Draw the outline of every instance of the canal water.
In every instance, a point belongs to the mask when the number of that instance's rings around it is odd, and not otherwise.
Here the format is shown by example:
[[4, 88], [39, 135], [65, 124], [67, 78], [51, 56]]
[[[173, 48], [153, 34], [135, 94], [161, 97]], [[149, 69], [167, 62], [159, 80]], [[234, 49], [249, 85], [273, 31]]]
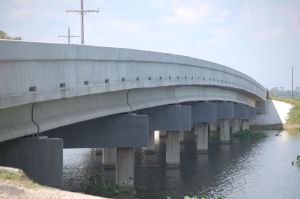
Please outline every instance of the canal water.
[[[173, 199], [181, 199], [185, 196], [205, 195], [210, 197], [221, 196], [232, 199], [252, 199], [300, 198], [300, 168], [292, 166], [292, 162], [300, 152], [300, 135], [283, 132], [281, 136], [275, 136], [274, 132], [266, 132], [268, 137], [259, 141], [251, 140], [253, 141], [246, 140], [235, 142], [230, 145], [209, 144], [209, 153], [205, 155], [196, 153], [196, 144], [193, 138], [192, 134], [186, 134], [184, 143], [181, 147], [181, 167], [176, 169], [165, 169], [165, 139], [162, 138], [158, 147], [158, 153], [152, 154], [145, 154], [142, 149], [136, 150], [135, 155], [135, 179], [136, 198], [141, 199], [164, 199], [169, 196]], [[82, 184], [87, 183], [88, 179], [97, 172], [102, 171], [101, 161], [102, 157], [93, 150], [89, 149], [69, 149], [64, 151], [63, 185], [65, 189], [75, 191], [82, 191]], [[114, 172], [111, 170], [107, 172], [112, 176]]]

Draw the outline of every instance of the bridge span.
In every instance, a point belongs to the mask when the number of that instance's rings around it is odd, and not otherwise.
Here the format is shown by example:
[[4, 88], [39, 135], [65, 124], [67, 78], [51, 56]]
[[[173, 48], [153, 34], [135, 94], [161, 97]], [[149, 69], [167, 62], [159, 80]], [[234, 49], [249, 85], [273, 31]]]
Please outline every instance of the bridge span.
[[179, 55], [129, 49], [75, 45], [12, 41], [1, 40], [0, 45], [0, 163], [4, 165], [20, 167], [31, 177], [41, 183], [56, 186], [61, 186], [62, 158], [62, 148], [105, 148], [103, 156], [115, 156], [116, 166], [116, 184], [133, 186], [134, 171], [133, 164], [135, 147], [147, 146], [148, 151], [153, 151], [154, 129], [167, 133], [166, 162], [167, 167], [176, 167], [180, 165], [180, 154], [179, 149], [181, 133], [193, 129], [197, 137], [197, 150], [202, 153], [208, 151], [208, 132], [219, 129], [221, 143], [230, 143], [230, 135], [240, 130], [249, 128], [249, 120], [255, 118], [255, 114], [263, 114], [265, 110], [266, 89], [252, 78], [234, 69], [218, 64], [207, 61]]

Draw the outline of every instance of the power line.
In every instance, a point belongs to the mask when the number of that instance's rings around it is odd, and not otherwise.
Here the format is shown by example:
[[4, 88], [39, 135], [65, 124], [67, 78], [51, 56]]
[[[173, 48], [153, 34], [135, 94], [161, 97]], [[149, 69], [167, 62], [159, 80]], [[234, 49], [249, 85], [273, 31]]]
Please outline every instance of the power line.
[[79, 10], [66, 10], [66, 12], [75, 12], [80, 14], [81, 18], [81, 44], [84, 44], [84, 16], [86, 13], [95, 12], [99, 12], [98, 8], [97, 10], [84, 10], [83, 1], [84, 0], [81, 0], [81, 9]]
[[71, 42], [71, 38], [75, 37], [79, 37], [80, 36], [72, 35], [71, 35], [70, 31], [70, 27], [68, 27], [68, 34], [66, 35], [58, 35], [58, 37], [63, 37], [68, 39], [68, 44], [72, 43]]

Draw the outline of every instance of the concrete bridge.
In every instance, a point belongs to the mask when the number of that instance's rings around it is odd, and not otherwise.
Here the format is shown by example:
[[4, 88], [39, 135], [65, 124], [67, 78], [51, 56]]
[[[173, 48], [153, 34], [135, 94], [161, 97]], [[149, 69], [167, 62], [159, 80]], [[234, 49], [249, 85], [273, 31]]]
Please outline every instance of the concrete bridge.
[[180, 163], [180, 136], [184, 132], [193, 129], [197, 137], [197, 151], [202, 152], [208, 151], [208, 132], [216, 130], [219, 125], [221, 143], [230, 143], [230, 134], [249, 127], [249, 120], [255, 118], [255, 114], [262, 114], [265, 110], [266, 89], [248, 76], [236, 70], [211, 62], [184, 56], [129, 49], [74, 45], [10, 41], [1, 40], [0, 45], [0, 161], [1, 165], [20, 167], [31, 177], [41, 183], [53, 186], [60, 186], [62, 181], [62, 148], [104, 148], [104, 164], [116, 160], [116, 183], [122, 185], [133, 186], [134, 168], [134, 148], [144, 146], [149, 150], [153, 150], [154, 130], [166, 133], [166, 166], [171, 167], [178, 167]]

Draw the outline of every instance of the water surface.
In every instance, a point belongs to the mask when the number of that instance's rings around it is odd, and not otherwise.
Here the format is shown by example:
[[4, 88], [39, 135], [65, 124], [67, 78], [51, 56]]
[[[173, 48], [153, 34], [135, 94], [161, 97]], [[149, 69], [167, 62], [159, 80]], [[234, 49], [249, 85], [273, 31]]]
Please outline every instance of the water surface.
[[[222, 195], [228, 198], [238, 199], [259, 198], [263, 199], [272, 198], [299, 198], [300, 194], [300, 168], [294, 167], [291, 163], [300, 152], [300, 135], [294, 135], [285, 133], [281, 136], [275, 136], [273, 132], [268, 132], [268, 137], [260, 141], [244, 141], [236, 142], [230, 145], [209, 144], [209, 153], [205, 155], [196, 153], [196, 147], [195, 142], [191, 134], [187, 135], [184, 143], [181, 147], [181, 167], [177, 169], [165, 169], [165, 140], [161, 139], [158, 148], [158, 153], [152, 154], [146, 154], [140, 149], [136, 150], [135, 157], [135, 187], [138, 199], [166, 198], [168, 195], [172, 198], [180, 199], [187, 195], [196, 195], [217, 196]], [[95, 175], [95, 172], [102, 171], [101, 160], [102, 157], [90, 149], [74, 149], [70, 150], [64, 150], [64, 159], [63, 180], [64, 188], [69, 190], [80, 191], [82, 183], [86, 183], [89, 177]], [[114, 171], [109, 171], [110, 175], [113, 175]]]

